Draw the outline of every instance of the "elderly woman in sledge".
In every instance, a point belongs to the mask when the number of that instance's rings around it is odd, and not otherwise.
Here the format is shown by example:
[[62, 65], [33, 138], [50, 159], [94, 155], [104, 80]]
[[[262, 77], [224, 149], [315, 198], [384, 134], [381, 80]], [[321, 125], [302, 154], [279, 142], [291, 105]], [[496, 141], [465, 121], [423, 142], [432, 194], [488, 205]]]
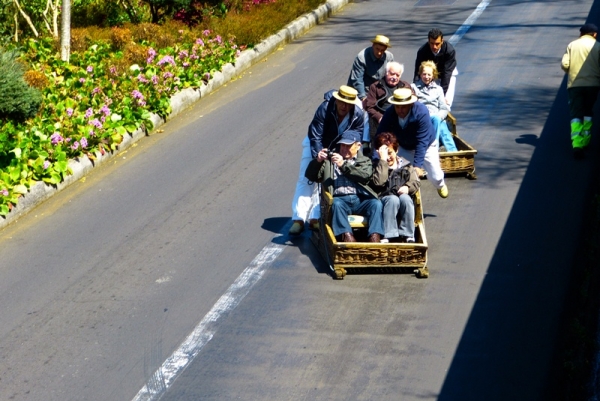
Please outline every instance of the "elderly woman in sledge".
[[446, 123], [445, 120], [450, 110], [446, 102], [442, 87], [436, 81], [438, 74], [436, 64], [432, 61], [423, 61], [419, 67], [419, 79], [411, 85], [413, 90], [418, 97], [418, 101], [424, 104], [428, 109], [438, 138], [447, 151], [452, 152], [457, 151], [454, 141]]
[[412, 196], [420, 189], [420, 181], [417, 173], [410, 162], [398, 155], [399, 144], [394, 134], [387, 132], [383, 132], [376, 137], [374, 142], [379, 158], [374, 160], [374, 171], [372, 180], [373, 188], [377, 193], [383, 205], [383, 212], [384, 238], [381, 242], [396, 242], [415, 243], [415, 211]]

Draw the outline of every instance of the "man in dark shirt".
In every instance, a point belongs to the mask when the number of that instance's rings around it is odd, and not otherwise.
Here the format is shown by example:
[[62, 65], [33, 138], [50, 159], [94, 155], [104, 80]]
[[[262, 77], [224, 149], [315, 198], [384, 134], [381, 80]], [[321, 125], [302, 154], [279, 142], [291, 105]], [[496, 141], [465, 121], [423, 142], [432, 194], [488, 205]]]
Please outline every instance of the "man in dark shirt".
[[440, 81], [440, 85], [443, 89], [447, 103], [450, 107], [453, 101], [455, 77], [453, 80], [453, 74], [456, 75], [457, 71], [455, 72], [457, 64], [456, 60], [455, 49], [451, 44], [444, 40], [442, 31], [436, 28], [432, 28], [428, 34], [428, 42], [418, 50], [415, 63], [415, 82], [419, 79], [418, 72], [422, 62], [431, 60], [435, 63], [438, 71]]

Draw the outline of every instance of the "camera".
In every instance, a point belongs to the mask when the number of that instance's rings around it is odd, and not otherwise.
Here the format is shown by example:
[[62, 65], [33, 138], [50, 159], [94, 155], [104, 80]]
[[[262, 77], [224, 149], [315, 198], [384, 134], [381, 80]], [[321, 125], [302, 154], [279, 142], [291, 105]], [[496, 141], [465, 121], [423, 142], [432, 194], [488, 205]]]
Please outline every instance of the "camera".
[[330, 150], [327, 150], [327, 159], [331, 160], [331, 159], [334, 154], [334, 152]]

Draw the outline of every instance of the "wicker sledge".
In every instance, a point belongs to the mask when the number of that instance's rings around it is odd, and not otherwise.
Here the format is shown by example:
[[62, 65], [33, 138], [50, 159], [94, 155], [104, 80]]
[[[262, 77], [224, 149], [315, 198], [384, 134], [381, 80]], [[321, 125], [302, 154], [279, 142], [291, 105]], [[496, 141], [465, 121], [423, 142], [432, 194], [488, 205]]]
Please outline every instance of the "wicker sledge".
[[456, 119], [453, 115], [449, 113], [447, 119], [448, 124], [458, 151], [452, 152], [439, 152], [441, 167], [446, 175], [461, 174], [466, 174], [466, 178], [474, 180], [478, 178], [475, 173], [475, 154], [478, 152], [474, 148], [457, 135], [457, 130]]
[[366, 239], [367, 224], [362, 216], [349, 216], [350, 223], [357, 241], [352, 243], [338, 242], [334, 236], [331, 224], [331, 206], [333, 202], [332, 196], [327, 191], [321, 190], [321, 221], [319, 230], [313, 232], [311, 239], [329, 265], [336, 279], [343, 279], [347, 272], [365, 272], [378, 273], [410, 271], [420, 278], [426, 278], [430, 275], [427, 266], [427, 252], [428, 246], [425, 231], [420, 191], [416, 193], [413, 199], [415, 207], [415, 243], [381, 243], [359, 242]]

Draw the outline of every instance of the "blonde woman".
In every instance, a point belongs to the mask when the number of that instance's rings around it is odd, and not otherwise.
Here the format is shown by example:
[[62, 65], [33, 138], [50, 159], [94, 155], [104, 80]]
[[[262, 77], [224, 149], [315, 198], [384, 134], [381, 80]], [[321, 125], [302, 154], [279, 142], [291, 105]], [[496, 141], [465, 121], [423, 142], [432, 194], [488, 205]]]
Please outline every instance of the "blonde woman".
[[435, 82], [438, 76], [437, 67], [433, 61], [423, 61], [419, 67], [419, 79], [411, 85], [417, 97], [419, 102], [424, 104], [428, 109], [438, 138], [447, 151], [452, 152], [457, 150], [451, 134], [444, 120], [450, 111], [445, 99], [442, 87]]

